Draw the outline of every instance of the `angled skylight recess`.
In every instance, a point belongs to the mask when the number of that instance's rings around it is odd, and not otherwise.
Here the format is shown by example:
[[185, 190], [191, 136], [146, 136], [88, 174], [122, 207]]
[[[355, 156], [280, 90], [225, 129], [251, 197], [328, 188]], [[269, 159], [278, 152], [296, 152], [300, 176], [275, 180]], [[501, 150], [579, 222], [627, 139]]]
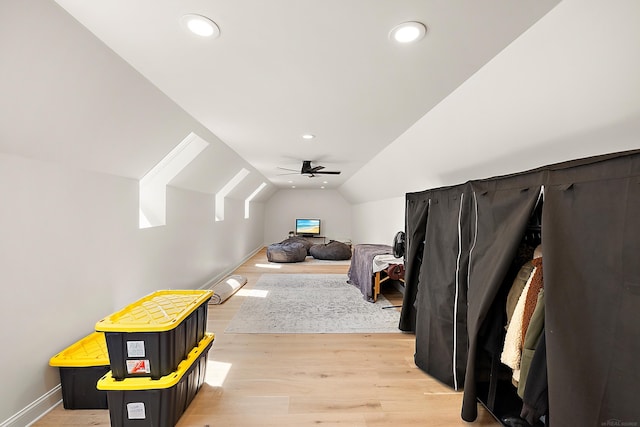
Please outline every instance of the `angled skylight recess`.
[[210, 144], [194, 133], [190, 133], [143, 177], [139, 180], [139, 229], [166, 225], [166, 185]]
[[250, 216], [250, 203], [255, 197], [267, 184], [264, 182], [262, 182], [250, 196], [245, 199], [245, 213], [244, 218], [249, 220]]
[[215, 221], [224, 221], [224, 199], [249, 173], [248, 169], [242, 168], [220, 191], [216, 193], [215, 198]]

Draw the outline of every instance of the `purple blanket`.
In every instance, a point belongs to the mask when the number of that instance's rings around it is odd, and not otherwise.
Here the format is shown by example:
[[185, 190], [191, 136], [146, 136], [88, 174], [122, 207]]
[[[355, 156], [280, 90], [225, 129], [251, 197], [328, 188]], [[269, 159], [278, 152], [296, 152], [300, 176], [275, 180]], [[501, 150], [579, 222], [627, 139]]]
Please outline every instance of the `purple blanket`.
[[376, 255], [385, 254], [393, 254], [392, 246], [380, 244], [362, 244], [360, 245], [355, 245], [353, 255], [348, 273], [349, 283], [359, 288], [365, 299], [370, 302], [373, 302], [373, 292], [372, 285], [373, 271], [372, 267], [373, 259]]

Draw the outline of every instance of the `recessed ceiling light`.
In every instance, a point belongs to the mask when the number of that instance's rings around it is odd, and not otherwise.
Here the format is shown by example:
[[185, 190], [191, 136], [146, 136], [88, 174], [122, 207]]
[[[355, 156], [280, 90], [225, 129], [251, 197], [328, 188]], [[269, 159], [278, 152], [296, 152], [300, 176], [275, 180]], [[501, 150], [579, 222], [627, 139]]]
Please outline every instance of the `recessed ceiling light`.
[[291, 188], [296, 188], [295, 184], [294, 186], [291, 186]]
[[305, 134], [301, 136], [303, 137], [301, 138], [308, 140], [315, 138], [315, 135], [311, 134]]
[[220, 34], [219, 27], [210, 19], [204, 16], [195, 14], [186, 14], [180, 18], [181, 24], [190, 32], [199, 36], [217, 38]]
[[325, 189], [325, 186], [322, 186], [319, 188], [324, 189]]
[[410, 21], [398, 25], [392, 29], [389, 35], [390, 39], [400, 43], [408, 43], [417, 41], [424, 37], [426, 33], [426, 27], [422, 23], [414, 21]]
[[323, 181], [323, 184], [328, 184], [328, 181]]
[[291, 180], [289, 180], [288, 183], [293, 183], [293, 181]]

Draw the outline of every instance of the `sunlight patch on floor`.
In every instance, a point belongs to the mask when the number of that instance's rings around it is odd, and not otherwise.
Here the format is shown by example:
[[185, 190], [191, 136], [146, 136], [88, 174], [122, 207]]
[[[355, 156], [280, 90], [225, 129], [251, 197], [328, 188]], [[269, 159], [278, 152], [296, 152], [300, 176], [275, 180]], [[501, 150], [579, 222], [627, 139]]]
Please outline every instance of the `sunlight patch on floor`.
[[236, 292], [236, 295], [253, 297], [266, 298], [268, 294], [269, 290], [249, 289], [241, 289]]
[[267, 264], [255, 264], [256, 267], [263, 268], [276, 269], [280, 269], [281, 267], [281, 265]]
[[215, 387], [221, 387], [223, 384], [229, 372], [232, 365], [231, 363], [220, 362], [216, 361], [208, 360], [207, 363], [205, 382], [209, 385]]

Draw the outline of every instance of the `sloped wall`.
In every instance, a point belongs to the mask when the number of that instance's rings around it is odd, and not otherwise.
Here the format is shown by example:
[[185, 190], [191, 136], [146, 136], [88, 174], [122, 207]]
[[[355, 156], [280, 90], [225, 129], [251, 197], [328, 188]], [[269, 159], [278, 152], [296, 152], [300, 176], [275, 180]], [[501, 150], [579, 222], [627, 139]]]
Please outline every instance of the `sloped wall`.
[[[0, 232], [0, 281], [2, 292], [0, 365], [3, 370], [3, 398], [0, 402], [0, 426], [25, 425], [61, 398], [57, 369], [47, 366], [50, 357], [92, 331], [97, 320], [158, 289], [198, 288], [223, 275], [262, 245], [264, 236], [264, 206], [258, 199], [251, 204], [251, 218], [244, 219], [244, 200], [265, 178], [88, 32], [53, 2], [38, 0], [31, 2], [0, 2], [0, 51], [4, 57], [0, 73]], [[166, 189], [166, 226], [139, 229], [139, 180], [191, 131], [210, 143], [199, 160], [189, 165]], [[225, 200], [225, 221], [214, 221], [214, 194], [243, 167], [251, 172], [233, 197]]]
[[640, 12], [640, 2], [617, 0], [608, 2], [564, 0], [420, 119], [361, 169], [339, 189], [351, 203], [361, 203], [398, 197], [405, 193], [455, 184], [471, 180], [517, 172], [572, 159], [637, 148], [640, 123], [640, 61], [635, 40], [640, 39], [640, 27], [636, 24]]
[[4, 420], [59, 384], [58, 371], [47, 366], [49, 357], [91, 332], [98, 319], [157, 289], [199, 288], [216, 276], [224, 273], [262, 244], [263, 208], [256, 209], [251, 219], [244, 220], [244, 203], [233, 200], [228, 201], [225, 222], [214, 222], [212, 195], [169, 187], [167, 226], [147, 229], [138, 229], [138, 182], [127, 178], [65, 168], [60, 165], [0, 154], [0, 196], [4, 207], [0, 212], [0, 281], [3, 285], [3, 308], [0, 313], [0, 338], [4, 348], [13, 350], [0, 352], [0, 366], [4, 366], [3, 388], [16, 391], [3, 398], [1, 416]]

